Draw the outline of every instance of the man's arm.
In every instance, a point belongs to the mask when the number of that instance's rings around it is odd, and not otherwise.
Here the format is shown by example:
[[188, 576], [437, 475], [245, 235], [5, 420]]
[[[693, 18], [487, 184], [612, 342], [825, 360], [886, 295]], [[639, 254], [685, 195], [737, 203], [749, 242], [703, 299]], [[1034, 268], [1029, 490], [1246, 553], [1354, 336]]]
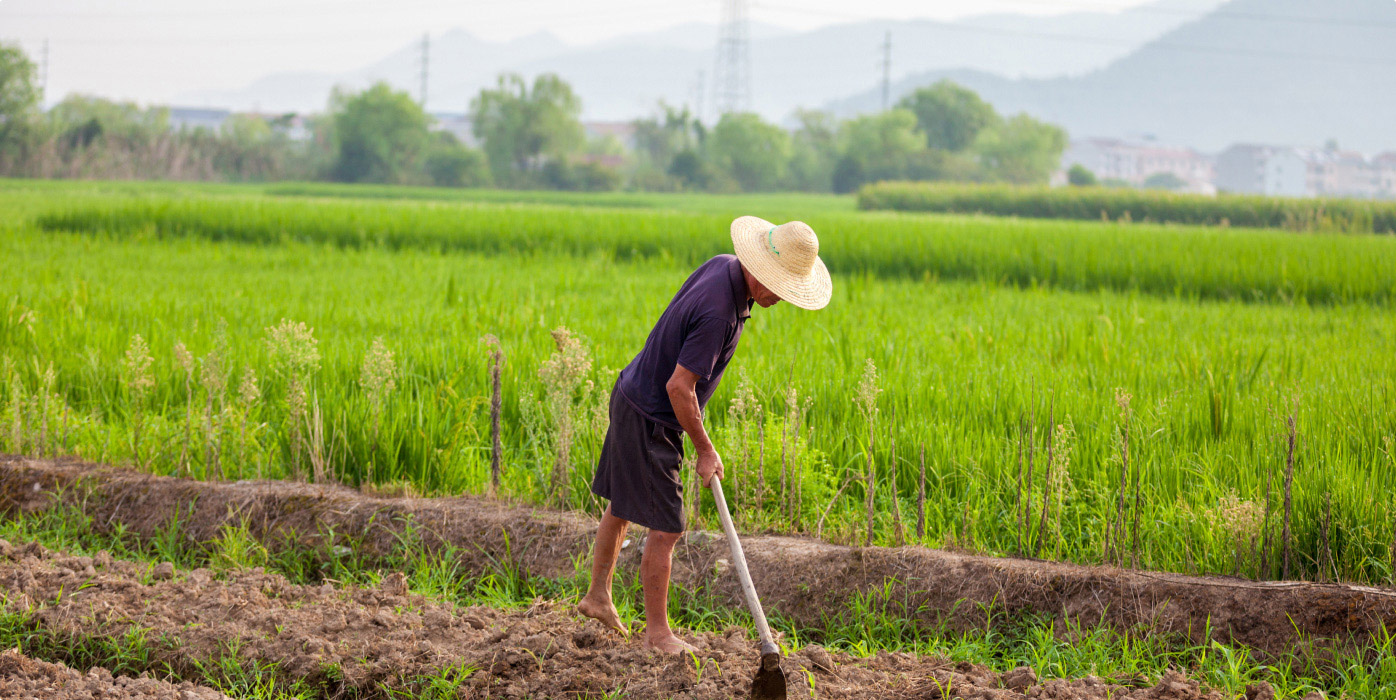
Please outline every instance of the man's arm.
[[702, 422], [701, 411], [696, 394], [696, 384], [700, 377], [695, 373], [677, 364], [671, 377], [666, 383], [666, 390], [678, 421], [694, 445], [697, 452], [696, 468], [704, 486], [709, 486], [709, 480], [715, 474], [720, 480], [724, 475], [722, 461], [706, 432]]

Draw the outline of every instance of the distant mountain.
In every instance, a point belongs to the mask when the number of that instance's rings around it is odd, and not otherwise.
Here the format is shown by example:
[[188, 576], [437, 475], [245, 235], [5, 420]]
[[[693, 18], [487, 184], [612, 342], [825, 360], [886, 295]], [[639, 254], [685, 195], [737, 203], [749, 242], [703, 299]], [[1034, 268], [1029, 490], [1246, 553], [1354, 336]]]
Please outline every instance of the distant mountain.
[[[1216, 6], [1221, 0], [1160, 0], [1120, 12], [1084, 12], [1053, 16], [983, 15], [954, 21], [869, 21], [831, 26], [808, 32], [795, 32], [768, 25], [752, 24], [753, 107], [770, 119], [786, 119], [797, 107], [814, 107], [879, 83], [880, 46], [889, 30], [892, 35], [893, 76], [943, 69], [972, 69], [1013, 77], [1045, 77], [1080, 74], [1103, 66]], [[461, 111], [480, 88], [493, 84], [500, 71], [515, 71], [528, 75], [554, 71], [572, 83], [582, 97], [586, 119], [621, 120], [651, 113], [660, 98], [674, 104], [694, 104], [702, 71], [705, 103], [711, 114], [716, 25], [692, 23], [654, 32], [620, 37], [589, 46], [572, 47], [545, 33], [502, 43], [484, 41], [460, 28], [431, 37], [429, 103], [431, 111]], [[419, 48], [413, 43], [367, 67], [339, 74], [289, 73], [270, 75], [236, 92], [206, 92], [181, 96], [186, 102], [269, 111], [311, 111], [323, 109], [332, 86], [362, 87], [380, 79], [416, 94], [419, 89]]]
[[[1314, 146], [1334, 137], [1344, 146], [1369, 151], [1396, 147], [1396, 41], [1396, 3], [1365, 0], [1232, 0], [1207, 16], [1182, 25], [1102, 69], [1083, 76], [1051, 79], [1009, 78], [973, 70], [925, 72], [896, 82], [893, 93], [901, 95], [945, 77], [972, 87], [1004, 113], [1023, 111], [1062, 125], [1075, 135], [1131, 137], [1154, 136], [1160, 141], [1216, 151], [1238, 140]], [[842, 115], [879, 109], [880, 92], [868, 89], [826, 106]]]

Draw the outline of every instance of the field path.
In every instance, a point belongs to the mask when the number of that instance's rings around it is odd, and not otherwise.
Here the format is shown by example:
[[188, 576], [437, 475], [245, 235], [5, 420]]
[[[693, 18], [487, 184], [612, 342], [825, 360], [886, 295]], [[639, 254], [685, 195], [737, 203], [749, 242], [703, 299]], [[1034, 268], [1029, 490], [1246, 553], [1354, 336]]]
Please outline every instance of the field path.
[[[390, 698], [395, 691], [421, 693], [433, 677], [455, 686], [446, 697], [598, 697], [620, 689], [627, 698], [729, 698], [744, 695], [756, 662], [753, 644], [740, 632], [684, 635], [698, 650], [696, 657], [659, 657], [550, 602], [539, 600], [530, 609], [506, 612], [485, 607], [457, 608], [409, 593], [402, 574], [389, 574], [377, 588], [293, 585], [280, 576], [254, 569], [216, 578], [209, 570], [180, 571], [168, 564], [152, 565], [114, 560], [103, 552], [92, 558], [69, 556], [32, 543], [0, 542], [0, 587], [10, 611], [26, 615], [34, 627], [78, 647], [94, 642], [119, 642], [135, 628], [147, 638], [151, 665], [171, 669], [178, 677], [196, 677], [196, 667], [230, 656], [240, 663], [274, 667], [283, 680], [304, 682], [326, 697]], [[808, 646], [785, 661], [793, 696], [826, 698], [1038, 698], [1144, 700], [1219, 700], [1223, 698], [1172, 672], [1155, 685], [1141, 680], [1142, 688], [1113, 684], [1097, 678], [1040, 683], [1025, 668], [1001, 675], [981, 666], [886, 652], [865, 660]], [[201, 700], [206, 696], [193, 694], [180, 700]], [[67, 696], [36, 693], [44, 699]]]
[[[798, 537], [754, 536], [743, 539], [755, 583], [769, 609], [805, 627], [817, 627], [831, 617], [849, 614], [849, 601], [877, 590], [890, 612], [931, 629], [939, 625], [982, 626], [985, 617], [977, 602], [1007, 613], [1042, 612], [1091, 624], [1104, 622], [1126, 630], [1144, 626], [1156, 633], [1173, 632], [1202, 641], [1208, 629], [1218, 641], [1243, 643], [1260, 652], [1290, 650], [1293, 644], [1366, 639], [1383, 626], [1396, 630], [1396, 591], [1371, 587], [1297, 582], [1257, 582], [972, 555], [920, 547], [870, 548], [840, 546]], [[419, 499], [372, 497], [347, 488], [277, 481], [207, 482], [153, 476], [114, 467], [0, 456], [0, 510], [24, 512], [50, 507], [58, 498], [84, 508], [101, 528], [119, 524], [138, 536], [153, 537], [176, 521], [191, 546], [217, 539], [223, 525], [244, 523], [268, 548], [295, 546], [321, 549], [347, 544], [369, 560], [388, 557], [410, 528], [428, 549], [456, 546], [464, 570], [485, 572], [504, 564], [538, 577], [572, 576], [576, 559], [586, 560], [596, 523], [584, 514], [553, 511], [478, 497]], [[735, 608], [742, 605], [732, 568], [723, 565], [728, 547], [718, 534], [694, 533], [676, 549], [674, 581], [692, 590], [712, 592]], [[638, 565], [638, 547], [624, 550], [620, 566], [628, 571]]]

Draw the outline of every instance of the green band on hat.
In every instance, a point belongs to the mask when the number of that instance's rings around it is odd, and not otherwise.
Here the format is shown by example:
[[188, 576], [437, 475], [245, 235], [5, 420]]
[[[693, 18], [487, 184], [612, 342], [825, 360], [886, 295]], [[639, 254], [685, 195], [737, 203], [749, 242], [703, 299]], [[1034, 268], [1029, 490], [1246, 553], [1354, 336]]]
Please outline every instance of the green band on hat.
[[773, 234], [777, 227], [772, 227], [768, 232], [768, 246], [771, 252], [779, 257], [780, 253], [775, 247], [773, 241]]

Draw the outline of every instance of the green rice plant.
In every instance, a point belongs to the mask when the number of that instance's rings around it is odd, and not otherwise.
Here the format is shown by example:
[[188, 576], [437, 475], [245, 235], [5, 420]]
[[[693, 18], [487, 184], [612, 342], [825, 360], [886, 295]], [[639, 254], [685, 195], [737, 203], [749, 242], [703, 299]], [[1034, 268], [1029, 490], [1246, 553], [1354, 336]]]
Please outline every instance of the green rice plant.
[[378, 448], [384, 409], [388, 398], [396, 388], [397, 368], [391, 351], [386, 348], [382, 338], [374, 338], [373, 344], [363, 362], [359, 383], [368, 399], [372, 429], [370, 439], [370, 453], [367, 467], [368, 479], [373, 480], [373, 458]]
[[1139, 221], [1287, 229], [1295, 231], [1331, 231], [1396, 233], [1396, 204], [1367, 200], [1324, 198], [1298, 198], [1227, 194], [1212, 196], [1123, 188], [1085, 187], [1057, 188], [939, 183], [883, 182], [864, 186], [857, 195], [860, 209], [883, 209], [986, 214], [1044, 218]]
[[1396, 282], [1388, 272], [1396, 265], [1396, 236], [1297, 236], [1275, 231], [1107, 223], [992, 219], [979, 216], [826, 212], [804, 213], [734, 207], [715, 213], [529, 205], [459, 205], [383, 202], [269, 200], [265, 198], [145, 198], [89, 196], [55, 201], [32, 217], [40, 230], [111, 237], [152, 236], [162, 239], [196, 238], [273, 246], [296, 242], [347, 248], [534, 255], [603, 256], [619, 261], [652, 260], [693, 264], [730, 249], [725, 234], [733, 216], [752, 213], [803, 218], [820, 232], [822, 257], [836, 276], [860, 275], [912, 279], [965, 279], [1029, 288], [1045, 287], [1089, 292], [1111, 288], [1169, 297], [1322, 304], [1396, 301]]

